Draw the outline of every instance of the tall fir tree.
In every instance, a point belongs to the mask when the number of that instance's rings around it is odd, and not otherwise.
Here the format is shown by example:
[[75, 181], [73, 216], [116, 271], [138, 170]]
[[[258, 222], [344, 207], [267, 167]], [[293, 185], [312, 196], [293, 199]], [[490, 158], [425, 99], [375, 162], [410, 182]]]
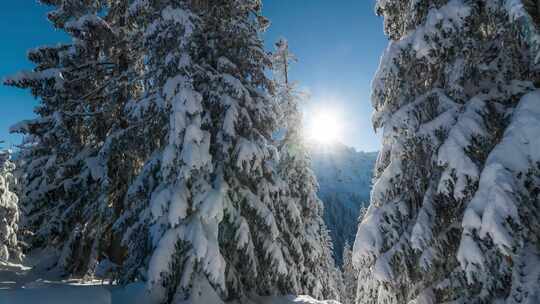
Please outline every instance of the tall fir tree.
[[539, 225], [532, 218], [537, 217], [540, 208], [538, 169], [540, 158], [538, 133], [540, 129], [540, 91], [536, 90], [537, 78], [538, 32], [534, 17], [520, 1], [491, 0], [485, 1], [446, 0], [438, 1], [412, 1], [378, 0], [377, 12], [385, 17], [385, 30], [391, 41], [383, 56], [379, 70], [373, 83], [374, 127], [383, 129], [383, 145], [377, 164], [370, 208], [359, 227], [354, 247], [354, 260], [360, 271], [357, 303], [535, 303], [539, 300], [540, 260]]
[[344, 248], [343, 253], [343, 264], [342, 268], [344, 285], [341, 302], [344, 304], [352, 304], [356, 303], [356, 296], [359, 276], [359, 272], [354, 264], [352, 260], [352, 249], [348, 242], [347, 242]]
[[15, 165], [11, 160], [11, 152], [8, 150], [0, 150], [0, 262], [21, 262], [23, 256], [21, 247], [17, 237], [20, 214], [18, 204], [19, 200], [15, 191], [17, 182], [14, 175]]
[[115, 182], [124, 176], [122, 165], [128, 157], [121, 157], [125, 150], [112, 151], [110, 140], [127, 127], [121, 111], [129, 97], [128, 80], [132, 69], [128, 69], [131, 54], [127, 48], [126, 21], [125, 16], [127, 0], [102, 1], [74, 0], [44, 0], [40, 3], [52, 6], [53, 10], [47, 16], [56, 29], [66, 32], [71, 38], [70, 42], [54, 46], [44, 46], [29, 51], [28, 58], [37, 65], [32, 71], [22, 72], [6, 80], [6, 84], [29, 89], [40, 102], [35, 111], [38, 118], [22, 122], [12, 127], [12, 131], [26, 135], [20, 158], [23, 195], [21, 204], [25, 212], [23, 229], [32, 233], [26, 240], [32, 249], [44, 249], [52, 256], [41, 260], [48, 263], [39, 266], [62, 274], [80, 276], [93, 275], [99, 262], [118, 251], [115, 238], [112, 234], [112, 224], [120, 211], [116, 196], [123, 188]]
[[341, 283], [341, 276], [336, 267], [332, 254], [332, 246], [328, 230], [322, 219], [323, 205], [317, 195], [317, 182], [314, 174], [310, 167], [310, 161], [304, 139], [302, 116], [300, 105], [305, 96], [289, 78], [289, 68], [296, 60], [295, 56], [290, 52], [287, 41], [282, 38], [276, 44], [276, 49], [272, 57], [275, 89], [275, 96], [280, 115], [279, 124], [283, 138], [277, 144], [280, 157], [278, 172], [285, 190], [280, 196], [281, 204], [278, 221], [288, 243], [289, 251], [286, 257], [291, 260], [288, 264], [298, 269], [288, 272], [292, 274], [289, 280], [297, 284], [296, 293], [301, 294], [308, 294], [321, 299], [338, 299], [342, 288]]
[[[337, 298], [342, 280], [332, 261], [330, 239], [321, 218], [322, 208], [316, 194], [316, 183], [303, 147], [294, 143], [302, 133], [289, 133], [286, 162], [279, 162], [279, 152], [271, 137], [280, 122], [280, 107], [273, 96], [275, 84], [264, 75], [272, 63], [259, 36], [269, 22], [260, 15], [261, 3], [256, 0], [236, 0], [132, 1], [42, 0], [55, 9], [48, 16], [55, 27], [71, 35], [71, 42], [52, 47], [42, 47], [29, 51], [29, 59], [37, 65], [32, 72], [23, 72], [6, 80], [6, 84], [29, 89], [41, 101], [36, 110], [39, 118], [19, 123], [11, 129], [26, 135], [21, 153], [22, 205], [25, 212], [24, 231], [31, 249], [50, 254], [42, 267], [69, 276], [94, 276], [116, 270], [122, 283], [145, 280], [155, 301], [163, 303], [223, 301], [263, 295], [306, 293], [322, 298]], [[299, 110], [291, 98], [286, 117], [290, 126], [300, 126]], [[287, 162], [291, 167], [289, 172], [283, 165]]]
[[[129, 19], [135, 23], [139, 33], [135, 35], [145, 50], [145, 70], [142, 76], [143, 94], [125, 105], [130, 125], [147, 126], [125, 136], [125, 142], [136, 145], [135, 150], [144, 151], [140, 171], [127, 191], [122, 215], [115, 224], [115, 231], [123, 236], [123, 244], [129, 252], [121, 268], [121, 281], [145, 280], [154, 300], [165, 303], [188, 301], [199, 303], [241, 299], [262, 295], [289, 294], [304, 291], [311, 291], [322, 297], [333, 291], [323, 269], [329, 256], [329, 242], [321, 237], [320, 207], [309, 211], [316, 218], [304, 226], [297, 223], [302, 232], [309, 230], [306, 237], [292, 234], [286, 224], [294, 216], [287, 213], [283, 205], [287, 189], [277, 170], [279, 157], [271, 136], [277, 127], [279, 108], [271, 95], [274, 91], [273, 84], [264, 73], [272, 64], [259, 36], [269, 22], [260, 15], [261, 3], [255, 0], [237, 0], [201, 1], [134, 1], [129, 7]], [[295, 264], [306, 250], [302, 246], [328, 252], [315, 251], [300, 265]], [[307, 203], [320, 203], [313, 198]]]

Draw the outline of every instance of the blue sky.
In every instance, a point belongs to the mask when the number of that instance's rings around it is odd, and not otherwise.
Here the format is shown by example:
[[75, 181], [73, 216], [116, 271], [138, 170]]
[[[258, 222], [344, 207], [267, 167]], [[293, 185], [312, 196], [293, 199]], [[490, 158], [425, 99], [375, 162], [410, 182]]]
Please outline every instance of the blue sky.
[[[5, 76], [13, 74], [22, 69], [31, 69], [32, 65], [26, 58], [27, 50], [42, 45], [55, 44], [67, 38], [62, 33], [54, 30], [46, 18], [47, 7], [39, 5], [35, 1], [29, 0], [22, 1], [11, 1], [3, 4], [0, 13], [0, 25], [2, 29], [0, 53], [0, 79], [3, 80]], [[9, 134], [8, 127], [21, 120], [32, 118], [34, 115], [32, 111], [37, 102], [28, 91], [0, 85], [0, 140], [4, 140], [9, 144], [20, 144], [20, 136]], [[6, 145], [0, 145], [0, 147], [6, 147]]]
[[[377, 68], [380, 56], [387, 42], [382, 31], [382, 20], [373, 13], [374, 0], [342, 0], [338, 1], [320, 0], [265, 0], [264, 13], [273, 23], [265, 36], [269, 50], [280, 36], [287, 38], [291, 49], [297, 56], [300, 61], [291, 69], [291, 75], [302, 87], [310, 92], [311, 98], [306, 107], [308, 117], [315, 109], [335, 112], [340, 119], [343, 133], [340, 140], [347, 144], [361, 150], [373, 151], [379, 148], [379, 140], [371, 128], [370, 82]], [[0, 73], [2, 77], [13, 74], [22, 69], [31, 69], [32, 65], [26, 59], [26, 50], [40, 45], [55, 44], [66, 38], [62, 33], [54, 30], [46, 19], [47, 7], [42, 6], [31, 0], [24, 1], [8, 1], [0, 11], [0, 28], [2, 28], [2, 48], [0, 48]], [[0, 138], [14, 144], [21, 140], [18, 136], [8, 134], [7, 129], [17, 121], [33, 117], [32, 109], [37, 103], [29, 93], [19, 89], [0, 86]]]

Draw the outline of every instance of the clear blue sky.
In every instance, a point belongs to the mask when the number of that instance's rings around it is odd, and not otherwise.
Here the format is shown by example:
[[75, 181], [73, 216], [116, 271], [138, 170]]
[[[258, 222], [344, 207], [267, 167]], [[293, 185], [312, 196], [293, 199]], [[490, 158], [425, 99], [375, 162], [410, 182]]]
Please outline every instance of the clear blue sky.
[[[344, 133], [341, 140], [346, 144], [361, 150], [373, 151], [378, 149], [379, 141], [371, 126], [370, 82], [377, 68], [380, 56], [387, 42], [382, 31], [382, 20], [373, 13], [374, 0], [342, 0], [338, 1], [320, 0], [265, 0], [264, 5], [264, 14], [273, 22], [265, 37], [269, 50], [280, 36], [288, 38], [291, 50], [297, 55], [299, 62], [292, 68], [291, 75], [300, 85], [311, 93], [311, 101], [306, 107], [308, 113], [314, 108], [335, 110], [342, 119]], [[2, 48], [0, 48], [0, 76], [10, 75], [21, 69], [31, 69], [32, 65], [26, 59], [27, 49], [42, 45], [55, 44], [67, 38], [62, 33], [55, 31], [46, 19], [47, 7], [39, 5], [34, 1], [8, 1], [0, 11], [0, 28], [2, 28]], [[32, 109], [38, 103], [28, 92], [19, 89], [0, 86], [0, 138], [14, 144], [19, 143], [20, 137], [8, 134], [7, 129], [17, 121], [33, 117]]]

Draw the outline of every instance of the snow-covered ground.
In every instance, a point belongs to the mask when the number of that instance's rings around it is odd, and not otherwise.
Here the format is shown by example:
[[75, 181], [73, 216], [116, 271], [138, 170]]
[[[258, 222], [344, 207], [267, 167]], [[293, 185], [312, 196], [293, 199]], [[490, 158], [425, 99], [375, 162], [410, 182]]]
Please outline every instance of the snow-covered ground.
[[[144, 284], [140, 283], [132, 284], [124, 287], [114, 286], [98, 281], [83, 282], [75, 280], [56, 280], [44, 279], [32, 272], [30, 268], [19, 265], [0, 263], [0, 304], [116, 304], [155, 304], [147, 297]], [[261, 297], [244, 304], [340, 304], [335, 301], [318, 301], [306, 296], [283, 296], [281, 297]], [[209, 302], [204, 300], [192, 304], [224, 304], [219, 302]], [[181, 304], [191, 304], [191, 302]]]

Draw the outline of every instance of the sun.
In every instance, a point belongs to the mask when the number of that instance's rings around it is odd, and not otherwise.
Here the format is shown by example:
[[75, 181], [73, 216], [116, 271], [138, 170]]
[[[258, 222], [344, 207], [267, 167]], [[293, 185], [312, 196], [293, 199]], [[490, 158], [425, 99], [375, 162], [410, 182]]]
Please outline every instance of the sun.
[[331, 109], [318, 109], [310, 115], [308, 120], [307, 127], [306, 131], [308, 139], [314, 141], [324, 144], [330, 144], [335, 142], [339, 140], [342, 135], [341, 121], [337, 112]]

